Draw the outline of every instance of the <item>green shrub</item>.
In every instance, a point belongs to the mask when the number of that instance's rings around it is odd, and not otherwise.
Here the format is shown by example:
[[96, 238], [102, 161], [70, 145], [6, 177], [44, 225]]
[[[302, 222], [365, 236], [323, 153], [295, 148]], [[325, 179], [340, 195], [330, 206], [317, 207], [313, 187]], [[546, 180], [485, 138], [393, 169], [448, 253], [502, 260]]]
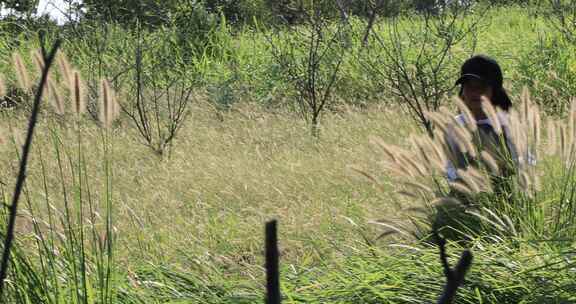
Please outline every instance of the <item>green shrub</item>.
[[518, 85], [531, 87], [535, 96], [539, 96], [536, 100], [543, 108], [546, 113], [555, 115], [564, 114], [569, 108], [570, 97], [576, 96], [576, 55], [570, 50], [571, 44], [557, 36], [546, 36], [540, 38], [538, 42], [532, 49], [518, 59], [517, 65], [518, 73], [521, 77], [518, 81]]

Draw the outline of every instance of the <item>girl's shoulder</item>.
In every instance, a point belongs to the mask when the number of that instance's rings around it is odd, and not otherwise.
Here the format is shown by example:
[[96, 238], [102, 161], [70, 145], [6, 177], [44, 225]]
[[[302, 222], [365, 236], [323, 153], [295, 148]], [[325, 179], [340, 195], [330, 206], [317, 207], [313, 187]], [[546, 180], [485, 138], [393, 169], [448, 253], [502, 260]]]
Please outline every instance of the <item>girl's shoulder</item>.
[[[497, 114], [500, 125], [506, 127], [509, 125], [509, 115], [507, 112], [503, 111], [499, 111]], [[466, 118], [463, 114], [459, 114], [455, 116], [454, 115], [454, 120], [460, 124], [461, 125], [465, 125], [466, 123]], [[491, 121], [488, 119], [482, 119], [480, 120], [476, 120], [476, 123], [480, 125], [484, 124], [491, 125], [492, 125]]]
[[459, 114], [455, 116], [454, 115], [454, 120], [460, 124], [461, 125], [465, 125], [466, 123], [466, 122], [465, 118], [463, 114]]

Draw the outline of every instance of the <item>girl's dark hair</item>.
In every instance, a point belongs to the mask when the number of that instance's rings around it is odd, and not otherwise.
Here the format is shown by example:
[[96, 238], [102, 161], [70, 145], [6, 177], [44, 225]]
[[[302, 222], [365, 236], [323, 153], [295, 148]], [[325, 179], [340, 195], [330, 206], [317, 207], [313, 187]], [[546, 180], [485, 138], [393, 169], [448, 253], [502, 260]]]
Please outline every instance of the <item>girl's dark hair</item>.
[[483, 81], [489, 85], [490, 85], [493, 91], [492, 105], [499, 107], [507, 112], [512, 105], [511, 101], [503, 87], [503, 75], [500, 67], [496, 60], [485, 55], [475, 55], [464, 62], [461, 68], [460, 77], [456, 82], [456, 85], [461, 85], [459, 95], [461, 98], [463, 95], [463, 84], [470, 79], [475, 79]]

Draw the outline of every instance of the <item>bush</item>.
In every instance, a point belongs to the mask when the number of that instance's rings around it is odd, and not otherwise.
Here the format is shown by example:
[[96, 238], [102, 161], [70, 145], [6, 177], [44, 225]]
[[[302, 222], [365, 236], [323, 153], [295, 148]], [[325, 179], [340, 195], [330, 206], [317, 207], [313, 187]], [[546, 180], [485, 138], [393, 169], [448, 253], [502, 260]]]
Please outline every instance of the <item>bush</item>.
[[560, 37], [548, 36], [541, 38], [534, 48], [518, 59], [517, 67], [520, 78], [517, 85], [531, 87], [538, 98], [536, 102], [542, 106], [546, 113], [556, 115], [564, 114], [569, 108], [569, 101], [572, 96], [576, 96], [576, 55], [570, 50], [572, 45]]

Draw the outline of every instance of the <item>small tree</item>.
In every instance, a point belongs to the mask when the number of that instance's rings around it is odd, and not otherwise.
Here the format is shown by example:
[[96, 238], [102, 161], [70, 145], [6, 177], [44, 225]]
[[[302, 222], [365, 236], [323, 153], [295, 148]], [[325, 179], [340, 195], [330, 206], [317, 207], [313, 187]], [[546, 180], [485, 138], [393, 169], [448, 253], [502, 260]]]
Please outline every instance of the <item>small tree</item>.
[[156, 33], [158, 38], [147, 41], [141, 36], [138, 27], [132, 67], [128, 77], [132, 77], [132, 81], [128, 81], [128, 89], [122, 109], [130, 118], [147, 146], [161, 156], [173, 141], [187, 116], [193, 92], [193, 82], [190, 77], [192, 73], [181, 54], [177, 45], [170, 37], [174, 37], [168, 28]]
[[35, 12], [38, 5], [38, 0], [0, 0], [0, 8], [5, 11], [11, 14], [17, 14], [23, 16], [29, 17]]
[[418, 13], [412, 15], [408, 18], [401, 16], [392, 17], [384, 23], [384, 35], [374, 30], [372, 25], [368, 24], [367, 29], [373, 33], [374, 46], [366, 49], [364, 64], [368, 72], [374, 75], [381, 82], [384, 87], [388, 87], [415, 120], [425, 127], [428, 133], [432, 135], [432, 127], [424, 112], [438, 109], [444, 96], [453, 88], [454, 78], [449, 72], [455, 71], [456, 63], [460, 64], [462, 60], [455, 60], [454, 47], [467, 38], [471, 38], [470, 53], [475, 49], [475, 32], [489, 7], [479, 7], [481, 11], [472, 13], [471, 6], [471, 1], [451, 1], [450, 3], [442, 2], [435, 5], [422, 7]]
[[311, 8], [303, 13], [305, 21], [303, 25], [293, 27], [281, 35], [278, 30], [273, 37], [268, 37], [273, 57], [280, 68], [287, 82], [295, 89], [297, 104], [303, 116], [311, 125], [312, 136], [319, 137], [319, 129], [320, 117], [327, 104], [333, 100], [332, 94], [334, 85], [338, 82], [341, 65], [345, 56], [346, 48], [342, 45], [344, 38], [344, 33], [347, 29], [347, 24], [342, 21], [336, 24], [332, 23], [322, 15], [322, 1], [312, 1]]

